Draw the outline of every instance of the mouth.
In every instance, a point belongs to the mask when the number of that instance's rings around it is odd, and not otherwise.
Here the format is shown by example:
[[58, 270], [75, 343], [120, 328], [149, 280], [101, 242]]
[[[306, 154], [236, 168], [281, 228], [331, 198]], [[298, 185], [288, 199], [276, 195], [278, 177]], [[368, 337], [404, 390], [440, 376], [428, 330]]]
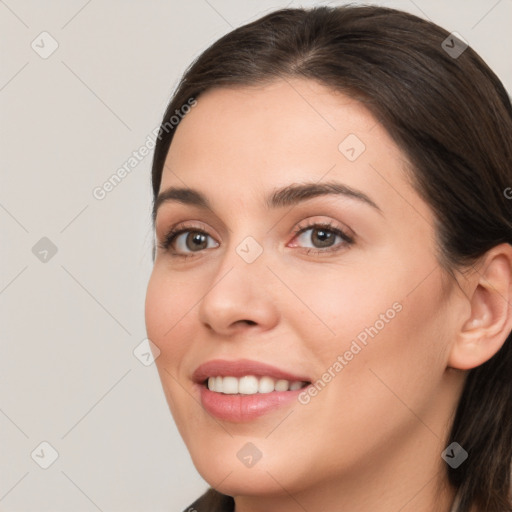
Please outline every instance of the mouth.
[[308, 381], [277, 379], [267, 376], [246, 375], [239, 378], [233, 376], [227, 375], [225, 376], [210, 376], [202, 382], [202, 385], [211, 391], [218, 393], [233, 395], [237, 394], [244, 395], [266, 394], [276, 392], [297, 391], [307, 386], [312, 383]]
[[192, 377], [198, 389], [202, 405], [209, 414], [223, 420], [237, 423], [251, 421], [264, 414], [294, 403], [300, 392], [312, 383], [312, 379], [303, 375], [296, 375], [289, 372], [267, 364], [249, 360], [228, 361], [224, 360], [212, 360], [198, 367]]

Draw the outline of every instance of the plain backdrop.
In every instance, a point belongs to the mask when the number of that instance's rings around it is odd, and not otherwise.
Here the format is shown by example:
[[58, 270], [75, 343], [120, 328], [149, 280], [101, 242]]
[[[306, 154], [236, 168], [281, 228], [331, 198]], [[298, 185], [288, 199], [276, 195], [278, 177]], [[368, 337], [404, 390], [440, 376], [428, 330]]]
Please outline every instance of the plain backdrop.
[[[133, 353], [145, 338], [144, 305], [146, 287], [152, 265], [152, 244], [150, 170], [152, 153], [140, 160], [116, 187], [99, 200], [92, 193], [124, 164], [156, 128], [182, 71], [196, 56], [221, 35], [278, 7], [316, 5], [322, 2], [213, 0], [150, 0], [146, 1], [96, 0], [0, 0], [0, 106], [0, 227], [1, 231], [0, 292], [0, 511], [92, 511], [115, 512], [181, 511], [208, 487], [197, 473], [169, 413], [154, 364], [147, 366]], [[462, 35], [496, 72], [510, 92], [512, 85], [512, 0], [398, 1], [367, 2], [399, 8], [429, 19]]]

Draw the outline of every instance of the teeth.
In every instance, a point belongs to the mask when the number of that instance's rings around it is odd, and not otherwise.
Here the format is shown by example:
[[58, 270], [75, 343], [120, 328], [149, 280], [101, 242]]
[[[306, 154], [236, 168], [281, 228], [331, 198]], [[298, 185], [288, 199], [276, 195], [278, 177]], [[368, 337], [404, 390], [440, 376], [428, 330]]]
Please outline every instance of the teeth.
[[290, 384], [287, 380], [278, 380], [275, 384], [275, 390], [278, 391], [288, 391]]
[[290, 384], [290, 390], [297, 390], [302, 388], [303, 387], [303, 383], [299, 381], [295, 381]]
[[223, 378], [222, 387], [218, 387], [223, 390], [224, 393], [229, 394], [237, 394], [239, 391], [239, 384], [238, 379], [237, 378], [228, 376]]
[[207, 386], [209, 390], [225, 394], [241, 394], [250, 395], [260, 393], [269, 393], [275, 391], [281, 391], [298, 390], [305, 386], [307, 383], [300, 381], [276, 380], [270, 377], [266, 376], [260, 378], [250, 375], [239, 378], [229, 376], [221, 377], [223, 376], [209, 377], [207, 382]]
[[[238, 392], [241, 394], [254, 394], [258, 393], [258, 381], [257, 377], [253, 376], [245, 376], [238, 379], [231, 377], [231, 378], [238, 381]], [[224, 377], [223, 382], [223, 386], [222, 392], [227, 393], [225, 385], [226, 379], [229, 379], [230, 377]]]
[[264, 376], [266, 377], [261, 377], [258, 384], [258, 392], [261, 393], [268, 393], [274, 391], [274, 379]]

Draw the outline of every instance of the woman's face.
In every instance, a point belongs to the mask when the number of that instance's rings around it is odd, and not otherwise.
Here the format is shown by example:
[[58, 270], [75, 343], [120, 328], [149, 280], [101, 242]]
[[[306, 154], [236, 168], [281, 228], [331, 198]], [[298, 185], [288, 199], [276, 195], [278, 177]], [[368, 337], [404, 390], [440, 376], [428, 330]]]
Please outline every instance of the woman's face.
[[[168, 194], [157, 210], [156, 237], [161, 245], [172, 228], [181, 231], [166, 249], [158, 247], [146, 299], [147, 336], [161, 351], [156, 363], [170, 409], [197, 469], [210, 484], [229, 495], [268, 495], [304, 492], [310, 486], [341, 482], [355, 486], [363, 476], [380, 480], [404, 473], [408, 485], [420, 487], [441, 468], [447, 422], [460, 390], [446, 367], [455, 325], [448, 314], [457, 289], [445, 277], [436, 258], [432, 211], [408, 183], [405, 156], [362, 104], [311, 81], [296, 79], [255, 87], [213, 89], [202, 95], [177, 128], [163, 171], [160, 193], [175, 189], [194, 189], [194, 193]], [[209, 376], [214, 387], [212, 392], [203, 384]], [[197, 200], [199, 193], [208, 206]]]

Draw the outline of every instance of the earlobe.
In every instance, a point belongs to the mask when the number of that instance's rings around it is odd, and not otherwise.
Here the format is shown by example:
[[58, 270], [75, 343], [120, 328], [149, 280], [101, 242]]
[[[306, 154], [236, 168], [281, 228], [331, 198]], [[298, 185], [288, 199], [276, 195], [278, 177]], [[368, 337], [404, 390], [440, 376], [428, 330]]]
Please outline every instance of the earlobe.
[[470, 302], [470, 315], [461, 320], [461, 325], [457, 332], [449, 357], [448, 366], [457, 369], [468, 370], [481, 365], [490, 359], [498, 352], [505, 342], [512, 329], [512, 245], [504, 243], [496, 246], [487, 252], [478, 266], [473, 267], [473, 272], [466, 282], [467, 298]]

